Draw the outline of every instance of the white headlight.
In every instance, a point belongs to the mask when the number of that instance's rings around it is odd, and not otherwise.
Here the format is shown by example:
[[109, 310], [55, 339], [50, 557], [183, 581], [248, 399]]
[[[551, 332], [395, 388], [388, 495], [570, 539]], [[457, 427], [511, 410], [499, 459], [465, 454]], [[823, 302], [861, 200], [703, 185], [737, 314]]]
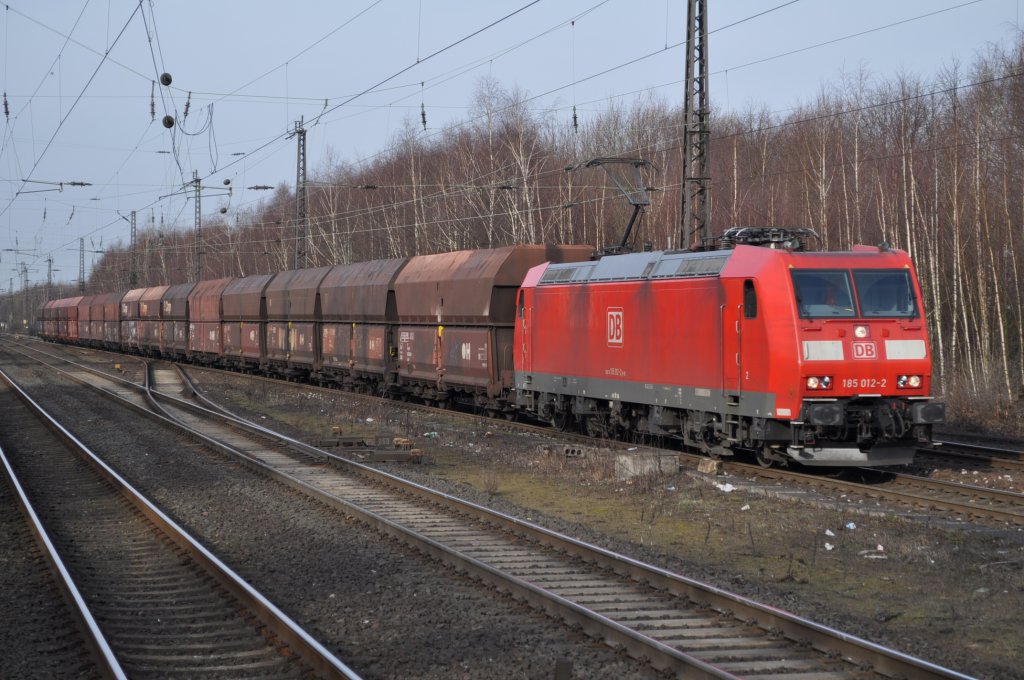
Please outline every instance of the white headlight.
[[854, 327], [854, 333], [855, 337], [860, 338], [865, 338], [869, 336], [869, 330], [867, 326], [859, 325]]
[[809, 389], [817, 389], [819, 386], [819, 380], [816, 376], [812, 376], [807, 378], [806, 384]]
[[913, 375], [909, 376], [908, 383], [911, 388], [917, 388], [921, 386], [922, 381], [921, 376]]

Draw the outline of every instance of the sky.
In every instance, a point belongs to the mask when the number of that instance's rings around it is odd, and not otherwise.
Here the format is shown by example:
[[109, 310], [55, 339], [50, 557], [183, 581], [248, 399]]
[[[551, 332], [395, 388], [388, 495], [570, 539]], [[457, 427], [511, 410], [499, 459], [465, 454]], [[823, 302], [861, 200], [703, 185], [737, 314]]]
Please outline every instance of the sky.
[[[271, 192], [248, 187], [296, 185], [295, 122], [304, 120], [309, 175], [333, 163], [370, 163], [405, 126], [429, 136], [471, 115], [474, 96], [486, 78], [531, 96], [530, 107], [570, 118], [573, 105], [582, 121], [614, 103], [626, 105], [651, 95], [680, 106], [684, 91], [686, 4], [683, 0], [294, 0], [286, 4], [277, 0], [11, 0], [0, 4], [0, 78], [5, 100], [0, 157], [0, 292], [21, 290], [21, 263], [27, 268], [29, 284], [78, 281], [80, 239], [84, 239], [87, 272], [104, 248], [129, 243], [131, 211], [140, 231], [152, 225], [192, 229], [195, 209], [186, 186], [196, 175], [202, 180], [202, 215], [228, 218], [267, 199]], [[992, 45], [1013, 46], [1018, 36], [1023, 0], [709, 0], [708, 12], [709, 98], [716, 111], [767, 109], [784, 114], [852, 73], [863, 72], [875, 83], [910, 74], [927, 82], [955, 62], [968, 66]], [[161, 125], [166, 114], [177, 120], [170, 130]], [[158, 83], [164, 73], [171, 75], [169, 87]]]

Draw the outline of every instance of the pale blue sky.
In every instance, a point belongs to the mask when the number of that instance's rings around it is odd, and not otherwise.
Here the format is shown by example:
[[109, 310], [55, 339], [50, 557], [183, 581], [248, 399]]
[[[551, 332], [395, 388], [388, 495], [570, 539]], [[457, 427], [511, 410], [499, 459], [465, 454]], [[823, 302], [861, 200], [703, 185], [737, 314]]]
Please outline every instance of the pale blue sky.
[[[230, 198], [217, 189], [204, 193], [203, 214], [249, 206], [268, 194], [245, 190], [246, 186], [295, 184], [295, 142], [282, 138], [300, 116], [306, 118], [310, 172], [322, 165], [329, 149], [336, 160], [354, 162], [374, 156], [409, 118], [418, 126], [421, 101], [427, 109], [429, 134], [466, 115], [475, 88], [485, 75], [530, 94], [537, 109], [563, 108], [568, 125], [574, 103], [582, 119], [619, 97], [627, 103], [649, 91], [674, 104], [682, 100], [686, 3], [681, 0], [499, 0], [476, 2], [445, 0], [318, 1], [218, 0], [212, 2], [143, 0], [9, 0], [0, 18], [0, 84], [9, 102], [0, 149], [0, 249], [0, 278], [0, 289], [18, 287], [18, 261], [28, 263], [30, 283], [46, 281], [46, 257], [53, 255], [56, 281], [77, 280], [79, 237], [90, 251], [128, 240], [129, 224], [118, 217], [137, 209], [140, 229], [152, 216], [188, 229], [193, 223], [193, 206], [177, 193], [195, 170], [213, 188], [230, 178], [236, 190]], [[709, 0], [710, 95], [715, 108], [733, 110], [764, 106], [781, 112], [814, 98], [824, 85], [860, 69], [878, 82], [906, 73], [928, 81], [956, 59], [966, 66], [991, 43], [1012, 45], [1018, 32], [1022, 0], [723, 0]], [[183, 114], [188, 91], [192, 94], [188, 118], [174, 137], [159, 124], [166, 112]], [[150, 118], [151, 81], [164, 70], [174, 76], [171, 88], [157, 86], [155, 123]], [[89, 182], [92, 186], [40, 192], [71, 181]], [[512, 13], [516, 14], [475, 35], [471, 34]], [[377, 90], [348, 100], [386, 80]]]

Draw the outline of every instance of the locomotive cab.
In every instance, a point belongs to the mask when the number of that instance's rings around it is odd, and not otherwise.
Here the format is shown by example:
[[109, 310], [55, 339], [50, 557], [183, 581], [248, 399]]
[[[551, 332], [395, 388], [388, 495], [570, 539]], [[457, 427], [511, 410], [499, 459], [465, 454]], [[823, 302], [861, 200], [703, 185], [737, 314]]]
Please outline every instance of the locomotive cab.
[[779, 417], [792, 414], [792, 439], [784, 453], [791, 458], [809, 465], [831, 464], [892, 465], [912, 462], [915, 447], [930, 442], [932, 425], [944, 422], [944, 405], [931, 400], [931, 365], [929, 345], [916, 278], [905, 253], [860, 246], [851, 253], [795, 255], [789, 267], [798, 355], [798, 391], [791, 403], [776, 410]]

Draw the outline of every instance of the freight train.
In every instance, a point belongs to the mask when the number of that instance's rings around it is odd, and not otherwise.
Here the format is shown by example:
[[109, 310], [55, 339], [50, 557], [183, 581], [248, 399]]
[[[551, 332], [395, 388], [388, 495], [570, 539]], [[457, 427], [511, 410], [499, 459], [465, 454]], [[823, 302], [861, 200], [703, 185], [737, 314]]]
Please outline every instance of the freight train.
[[302, 380], [444, 406], [464, 404], [501, 418], [525, 415], [597, 436], [675, 441], [717, 456], [751, 452], [763, 464], [798, 462], [810, 466], [900, 465], [912, 462], [915, 448], [929, 443], [932, 426], [945, 420], [944, 405], [931, 397], [931, 357], [919, 283], [907, 253], [886, 247], [858, 246], [847, 252], [812, 252], [800, 248], [804, 230], [745, 228], [726, 231], [723, 250], [658, 251], [599, 256], [588, 246], [525, 245], [418, 256], [155, 287], [50, 301], [40, 310], [41, 335], [48, 340]]

